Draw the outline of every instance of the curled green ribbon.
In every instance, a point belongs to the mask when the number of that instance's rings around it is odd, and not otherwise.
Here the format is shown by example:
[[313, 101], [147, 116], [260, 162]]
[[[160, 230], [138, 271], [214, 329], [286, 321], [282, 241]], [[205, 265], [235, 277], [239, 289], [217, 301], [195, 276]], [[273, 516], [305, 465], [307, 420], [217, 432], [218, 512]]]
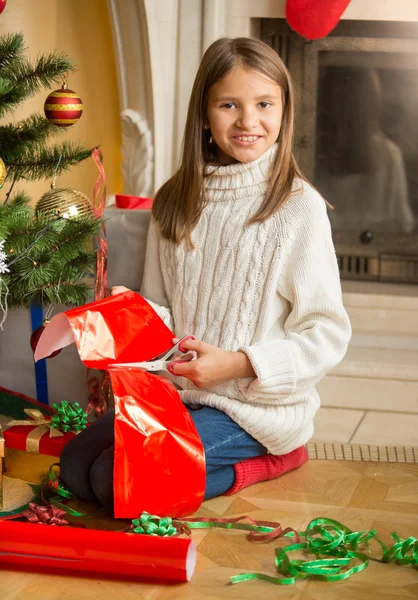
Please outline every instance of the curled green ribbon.
[[59, 404], [54, 402], [53, 406], [55, 413], [51, 419], [51, 427], [62, 431], [65, 433], [69, 431], [78, 433], [87, 427], [87, 415], [80, 406], [78, 402], [72, 404], [66, 401], [64, 401]]
[[[262, 580], [278, 585], [287, 585], [295, 583], [299, 579], [313, 578], [328, 581], [336, 581], [346, 579], [355, 573], [360, 572], [368, 566], [370, 560], [381, 562], [394, 562], [400, 565], [418, 565], [418, 538], [410, 537], [406, 540], [401, 539], [395, 531], [390, 535], [395, 543], [389, 548], [378, 538], [376, 530], [354, 532], [339, 522], [328, 518], [319, 518], [311, 521], [305, 532], [300, 532], [299, 536], [304, 536], [306, 541], [275, 549], [275, 557], [276, 567], [281, 577], [275, 577], [259, 573], [246, 573], [232, 577], [230, 582], [235, 583], [251, 580]], [[315, 555], [316, 559], [304, 561], [297, 559], [290, 559], [288, 554], [295, 551], [301, 551]], [[372, 540], [376, 541], [382, 549], [382, 557], [371, 556], [369, 545]], [[359, 545], [364, 545], [364, 551], [359, 551]], [[285, 536], [293, 535], [292, 531]]]

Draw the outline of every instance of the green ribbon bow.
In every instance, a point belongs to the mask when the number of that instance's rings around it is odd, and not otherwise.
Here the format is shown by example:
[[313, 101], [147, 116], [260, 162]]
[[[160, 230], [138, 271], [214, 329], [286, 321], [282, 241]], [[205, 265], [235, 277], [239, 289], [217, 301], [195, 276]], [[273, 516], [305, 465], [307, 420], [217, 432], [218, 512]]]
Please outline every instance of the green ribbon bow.
[[64, 401], [59, 404], [54, 402], [53, 406], [55, 413], [51, 419], [51, 427], [62, 431], [65, 433], [69, 431], [78, 433], [87, 427], [87, 415], [80, 406], [78, 402], [72, 404], [66, 401]]
[[161, 517], [154, 515], [152, 515], [144, 511], [138, 519], [133, 519], [132, 522], [133, 528], [129, 531], [132, 533], [145, 534], [155, 536], [168, 537], [178, 535], [177, 529], [173, 526], [171, 517]]

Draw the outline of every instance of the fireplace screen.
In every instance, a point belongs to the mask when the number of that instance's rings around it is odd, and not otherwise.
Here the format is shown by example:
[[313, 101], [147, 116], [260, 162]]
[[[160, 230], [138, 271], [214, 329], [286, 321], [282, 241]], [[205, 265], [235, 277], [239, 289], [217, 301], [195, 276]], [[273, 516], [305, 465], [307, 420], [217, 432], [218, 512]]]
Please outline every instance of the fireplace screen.
[[414, 24], [344, 21], [325, 39], [309, 42], [290, 30], [283, 19], [262, 21], [262, 37], [275, 48], [290, 69], [301, 101], [297, 110], [296, 154], [300, 164], [309, 179], [334, 207], [330, 217], [342, 278], [410, 282], [418, 283], [418, 28]]

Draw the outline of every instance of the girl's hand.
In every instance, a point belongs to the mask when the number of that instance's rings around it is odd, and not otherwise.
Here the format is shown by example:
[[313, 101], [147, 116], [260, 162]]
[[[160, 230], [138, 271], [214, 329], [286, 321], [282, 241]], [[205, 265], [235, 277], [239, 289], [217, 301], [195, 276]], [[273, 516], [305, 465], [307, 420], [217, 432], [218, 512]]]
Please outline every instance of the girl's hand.
[[123, 286], [113, 286], [110, 290], [110, 295], [112, 296], [120, 294], [127, 291], [131, 291], [130, 289]]
[[[198, 340], [187, 340], [182, 344], [185, 349], [193, 351], [197, 353], [197, 359], [184, 362], [174, 361], [172, 364], [172, 373], [178, 376], [182, 376], [191, 380], [198, 389], [208, 389], [235, 378], [248, 377], [255, 377], [255, 373], [247, 356], [242, 352], [233, 352], [227, 351]], [[173, 338], [173, 344], [177, 343], [179, 339]]]

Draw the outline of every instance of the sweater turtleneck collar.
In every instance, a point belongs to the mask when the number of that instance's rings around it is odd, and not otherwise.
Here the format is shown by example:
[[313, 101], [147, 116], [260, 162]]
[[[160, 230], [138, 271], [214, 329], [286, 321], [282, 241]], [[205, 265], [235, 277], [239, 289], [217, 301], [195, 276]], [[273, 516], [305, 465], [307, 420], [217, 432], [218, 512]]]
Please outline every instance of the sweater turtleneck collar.
[[277, 152], [277, 143], [275, 143], [262, 155], [257, 159], [249, 163], [236, 163], [224, 166], [208, 165], [205, 170], [205, 180], [206, 200], [211, 202], [214, 201], [226, 201], [253, 196], [264, 195], [270, 175], [271, 168]]

